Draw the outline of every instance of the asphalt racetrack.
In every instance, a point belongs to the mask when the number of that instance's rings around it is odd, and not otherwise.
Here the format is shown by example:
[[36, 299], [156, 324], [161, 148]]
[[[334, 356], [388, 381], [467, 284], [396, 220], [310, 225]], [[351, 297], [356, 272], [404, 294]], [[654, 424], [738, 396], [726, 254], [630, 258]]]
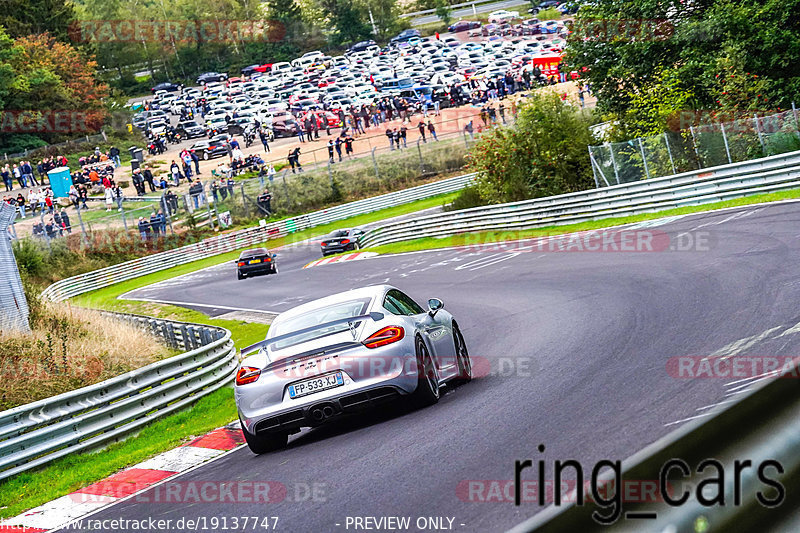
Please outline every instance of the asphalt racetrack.
[[[370, 284], [389, 283], [402, 289], [421, 302], [435, 295], [458, 320], [481, 378], [447, 392], [436, 406], [416, 411], [390, 407], [344, 423], [294, 435], [285, 451], [256, 457], [245, 446], [179, 477], [180, 482], [271, 481], [285, 485], [286, 495], [277, 503], [177, 503], [128, 500], [99, 512], [92, 518], [171, 519], [186, 517], [278, 516], [277, 531], [306, 532], [354, 531], [352, 517], [412, 517], [410, 531], [433, 530], [432, 523], [418, 530], [418, 517], [443, 517], [453, 531], [490, 532], [508, 529], [542, 509], [534, 500], [516, 507], [509, 493], [492, 492], [491, 481], [506, 483], [514, 478], [514, 460], [529, 458], [552, 466], [555, 460], [578, 459], [587, 471], [600, 459], [622, 460], [719, 403], [734, 400], [753, 380], [681, 378], [668, 371], [669, 358], [727, 353], [734, 355], [797, 355], [800, 344], [800, 203], [779, 203], [677, 217], [642, 224], [629, 229], [654, 235], [667, 249], [631, 252], [613, 251], [553, 252], [546, 243], [432, 251], [380, 257], [300, 269], [321, 254], [315, 242], [278, 250], [280, 274], [237, 281], [233, 262], [128, 293], [128, 297], [174, 302], [214, 315], [238, 308], [279, 312], [327, 294]], [[536, 479], [533, 471], [522, 478]]]

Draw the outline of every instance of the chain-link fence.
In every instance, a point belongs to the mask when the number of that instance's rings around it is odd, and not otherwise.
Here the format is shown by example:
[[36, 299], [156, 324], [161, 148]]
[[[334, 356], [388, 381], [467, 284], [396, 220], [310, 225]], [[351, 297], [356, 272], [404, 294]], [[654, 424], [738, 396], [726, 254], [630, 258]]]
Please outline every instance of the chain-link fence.
[[731, 121], [700, 124], [681, 131], [669, 131], [659, 135], [588, 147], [592, 164], [596, 186], [601, 187], [717, 166], [788, 152], [800, 149], [800, 123], [797, 110], [793, 103], [792, 110], [766, 116], [754, 116]]

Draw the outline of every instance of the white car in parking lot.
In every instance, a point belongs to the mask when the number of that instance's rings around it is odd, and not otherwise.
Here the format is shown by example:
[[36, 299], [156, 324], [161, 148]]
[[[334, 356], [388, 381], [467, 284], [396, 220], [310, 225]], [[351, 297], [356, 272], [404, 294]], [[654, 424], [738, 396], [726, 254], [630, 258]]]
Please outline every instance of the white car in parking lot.
[[498, 23], [507, 22], [511, 20], [520, 18], [519, 12], [515, 11], [500, 10], [490, 13], [488, 18], [488, 22], [496, 24]]

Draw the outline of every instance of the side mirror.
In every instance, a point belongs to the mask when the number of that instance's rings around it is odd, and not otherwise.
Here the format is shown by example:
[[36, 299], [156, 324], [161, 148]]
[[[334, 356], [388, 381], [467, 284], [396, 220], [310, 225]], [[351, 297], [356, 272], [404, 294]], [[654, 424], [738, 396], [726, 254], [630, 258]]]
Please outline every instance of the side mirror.
[[440, 309], [444, 308], [444, 303], [440, 300], [436, 298], [432, 298], [428, 300], [428, 313], [432, 318]]

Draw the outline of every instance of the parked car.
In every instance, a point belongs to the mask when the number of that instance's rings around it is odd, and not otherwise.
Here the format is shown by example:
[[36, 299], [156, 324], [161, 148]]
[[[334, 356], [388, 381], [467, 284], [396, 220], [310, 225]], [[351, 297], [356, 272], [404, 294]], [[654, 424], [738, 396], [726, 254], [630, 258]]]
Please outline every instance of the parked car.
[[212, 72], [206, 72], [197, 77], [196, 82], [197, 84], [202, 85], [213, 82], [222, 82], [228, 79], [228, 75], [224, 73]]
[[401, 32], [390, 40], [390, 44], [395, 44], [409, 41], [411, 39], [416, 37], [417, 38], [421, 37], [420, 31], [416, 29], [406, 29]]
[[226, 156], [228, 152], [226, 146], [219, 144], [213, 144], [209, 141], [205, 140], [201, 140], [194, 143], [188, 150], [195, 153], [203, 160], [209, 160], [217, 157]]
[[249, 276], [260, 274], [278, 274], [278, 268], [275, 260], [276, 255], [270, 253], [266, 248], [257, 248], [242, 251], [237, 261], [237, 277], [239, 280], [244, 279]]
[[354, 44], [348, 49], [348, 52], [351, 53], [361, 52], [373, 46], [377, 45], [374, 40], [364, 40], [366, 41], [361, 41]]
[[344, 229], [336, 230], [324, 237], [321, 242], [321, 250], [323, 257], [332, 254], [359, 249], [359, 242], [365, 232], [359, 228], [353, 228], [351, 229]]
[[176, 131], [184, 138], [188, 139], [205, 136], [205, 128], [193, 120], [179, 122], [176, 126]]
[[[265, 340], [241, 350], [244, 357], [236, 373], [234, 393], [239, 417], [246, 442], [253, 453], [260, 454], [285, 448], [290, 434], [297, 433], [304, 427], [314, 427], [334, 422], [344, 414], [361, 410], [386, 401], [406, 401], [418, 407], [433, 405], [440, 399], [441, 387], [468, 381], [472, 378], [472, 366], [467, 347], [458, 324], [439, 298], [430, 298], [426, 310], [398, 288], [387, 285], [376, 285], [347, 291], [310, 302], [280, 314], [273, 320]], [[365, 360], [383, 364], [361, 364]]]
[[477, 21], [461, 20], [452, 24], [448, 27], [448, 31], [455, 33], [476, 29], [481, 27], [481, 22]]
[[275, 137], [289, 137], [297, 135], [298, 127], [296, 120], [289, 118], [282, 118], [285, 116], [280, 116], [282, 117], [273, 119], [272, 128]]
[[176, 92], [180, 90], [180, 85], [175, 83], [167, 82], [163, 82], [158, 84], [151, 88], [151, 92], [155, 94], [158, 91]]
[[490, 23], [498, 23], [507, 22], [514, 19], [519, 18], [519, 12], [515, 11], [499, 10], [493, 12], [489, 14], [488, 21]]

